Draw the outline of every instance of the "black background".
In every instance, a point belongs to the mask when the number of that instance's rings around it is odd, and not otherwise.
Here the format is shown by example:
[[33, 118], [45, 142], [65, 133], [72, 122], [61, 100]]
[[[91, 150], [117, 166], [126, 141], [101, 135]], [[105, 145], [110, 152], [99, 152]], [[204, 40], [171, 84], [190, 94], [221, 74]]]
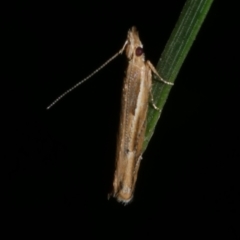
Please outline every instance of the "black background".
[[[224, 235], [226, 239], [238, 239], [239, 235], [239, 133], [238, 129], [239, 93], [238, 55], [236, 49], [237, 15], [233, 14], [237, 6], [229, 6], [225, 1], [215, 1], [178, 76], [148, 148], [143, 157], [133, 202], [126, 207], [112, 200], [107, 200], [107, 195], [111, 190], [114, 166], [116, 135], [118, 129], [121, 89], [126, 63], [125, 55], [120, 57], [48, 111], [45, 108], [58, 96], [94, 70], [121, 48], [126, 38], [127, 30], [133, 25], [137, 26], [145, 49], [146, 56], [155, 66], [177, 20], [185, 1], [169, 0], [156, 2], [122, 2], [54, 3], [11, 4], [6, 9], [2, 26], [4, 30], [3, 39], [7, 40], [3, 46], [7, 53], [2, 66], [6, 73], [3, 82], [7, 84], [2, 90], [4, 98], [2, 112], [2, 161], [8, 165], [2, 168], [6, 176], [3, 182], [5, 187], [3, 197], [7, 201], [3, 208], [18, 225], [31, 221], [33, 226], [37, 225], [44, 229], [47, 225], [51, 228], [60, 222], [66, 227], [70, 225], [81, 236], [92, 238], [102, 236], [114, 238], [117, 236], [171, 239], [176, 237], [193, 238], [199, 237], [207, 239]], [[56, 231], [60, 232], [66, 228], [61, 228]]]

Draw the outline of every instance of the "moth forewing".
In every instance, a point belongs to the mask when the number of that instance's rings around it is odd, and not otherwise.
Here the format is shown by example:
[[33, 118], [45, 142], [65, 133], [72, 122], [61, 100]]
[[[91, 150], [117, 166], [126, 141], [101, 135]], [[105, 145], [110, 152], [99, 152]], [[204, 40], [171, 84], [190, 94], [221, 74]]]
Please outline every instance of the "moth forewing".
[[142, 47], [143, 47], [135, 28], [134, 27], [128, 31], [128, 43], [126, 46], [126, 54], [129, 61], [124, 82], [121, 105], [121, 112], [119, 132], [117, 143], [116, 166], [113, 185], [113, 195], [117, 200], [126, 204], [132, 200], [141, 158], [146, 125], [146, 120], [149, 102], [149, 98], [151, 89], [151, 82], [152, 76], [150, 67], [145, 61]]

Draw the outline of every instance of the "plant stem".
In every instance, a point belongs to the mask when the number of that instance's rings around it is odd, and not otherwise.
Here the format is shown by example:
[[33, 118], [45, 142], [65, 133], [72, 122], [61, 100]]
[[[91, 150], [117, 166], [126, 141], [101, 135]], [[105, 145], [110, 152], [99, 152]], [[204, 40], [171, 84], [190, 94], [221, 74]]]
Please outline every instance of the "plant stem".
[[[187, 0], [184, 6], [179, 18], [173, 31], [160, 58], [156, 68], [161, 77], [170, 82], [174, 82], [181, 67], [189, 51], [206, 16], [209, 10], [213, 0]], [[154, 102], [159, 109], [158, 111], [151, 107], [149, 107], [147, 119], [147, 126], [145, 136], [143, 152], [145, 151], [148, 144], [154, 132], [154, 130], [159, 119], [163, 108], [169, 94], [172, 86], [163, 83], [153, 78], [153, 84], [152, 91]]]

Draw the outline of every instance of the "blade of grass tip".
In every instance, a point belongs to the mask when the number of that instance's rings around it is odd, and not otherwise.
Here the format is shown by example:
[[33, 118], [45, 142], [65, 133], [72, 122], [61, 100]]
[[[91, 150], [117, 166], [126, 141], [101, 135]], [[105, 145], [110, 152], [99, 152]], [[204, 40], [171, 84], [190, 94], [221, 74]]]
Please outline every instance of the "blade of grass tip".
[[[209, 10], [213, 0], [187, 0], [185, 4], [178, 20], [174, 29], [167, 43], [156, 67], [161, 77], [166, 80], [170, 82], [174, 82], [181, 67], [186, 57]], [[145, 151], [148, 144], [154, 132], [157, 122], [159, 119], [163, 108], [169, 94], [172, 86], [162, 83], [153, 79], [153, 85], [152, 90], [154, 101], [159, 110], [160, 111], [156, 111], [153, 107], [149, 107], [147, 119], [147, 124], [143, 152]]]

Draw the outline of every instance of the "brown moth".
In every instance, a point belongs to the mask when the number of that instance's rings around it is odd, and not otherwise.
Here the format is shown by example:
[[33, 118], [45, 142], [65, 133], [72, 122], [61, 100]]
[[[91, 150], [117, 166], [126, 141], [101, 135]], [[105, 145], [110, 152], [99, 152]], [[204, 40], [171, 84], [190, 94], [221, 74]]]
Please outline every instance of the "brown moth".
[[[159, 76], [156, 70], [150, 62], [145, 60], [143, 50], [143, 46], [139, 38], [138, 32], [134, 26], [128, 32], [125, 48], [126, 55], [129, 61], [123, 86], [120, 123], [118, 138], [117, 142], [116, 165], [113, 184], [113, 196], [120, 202], [127, 204], [132, 200], [140, 164], [142, 157], [142, 151], [145, 133], [148, 107], [151, 93], [152, 79], [152, 72], [154, 72], [164, 83], [172, 85], [172, 83], [167, 82]], [[157, 107], [153, 104], [156, 109]]]
[[125, 51], [128, 61], [128, 66], [124, 80], [121, 104], [121, 113], [119, 130], [117, 143], [116, 166], [113, 183], [113, 193], [111, 195], [119, 201], [125, 204], [129, 203], [132, 200], [140, 164], [142, 157], [142, 151], [146, 126], [146, 121], [149, 102], [151, 100], [154, 108], [157, 109], [153, 102], [153, 98], [150, 98], [151, 94], [152, 78], [152, 71], [163, 82], [170, 85], [174, 85], [172, 83], [168, 82], [161, 78], [154, 67], [149, 61], [145, 61], [143, 50], [143, 46], [139, 38], [138, 32], [134, 26], [128, 32], [127, 39], [121, 50], [117, 53], [91, 74], [61, 95], [51, 104], [46, 108], [48, 109], [55, 105], [59, 100], [95, 74], [120, 54], [121, 54]]

